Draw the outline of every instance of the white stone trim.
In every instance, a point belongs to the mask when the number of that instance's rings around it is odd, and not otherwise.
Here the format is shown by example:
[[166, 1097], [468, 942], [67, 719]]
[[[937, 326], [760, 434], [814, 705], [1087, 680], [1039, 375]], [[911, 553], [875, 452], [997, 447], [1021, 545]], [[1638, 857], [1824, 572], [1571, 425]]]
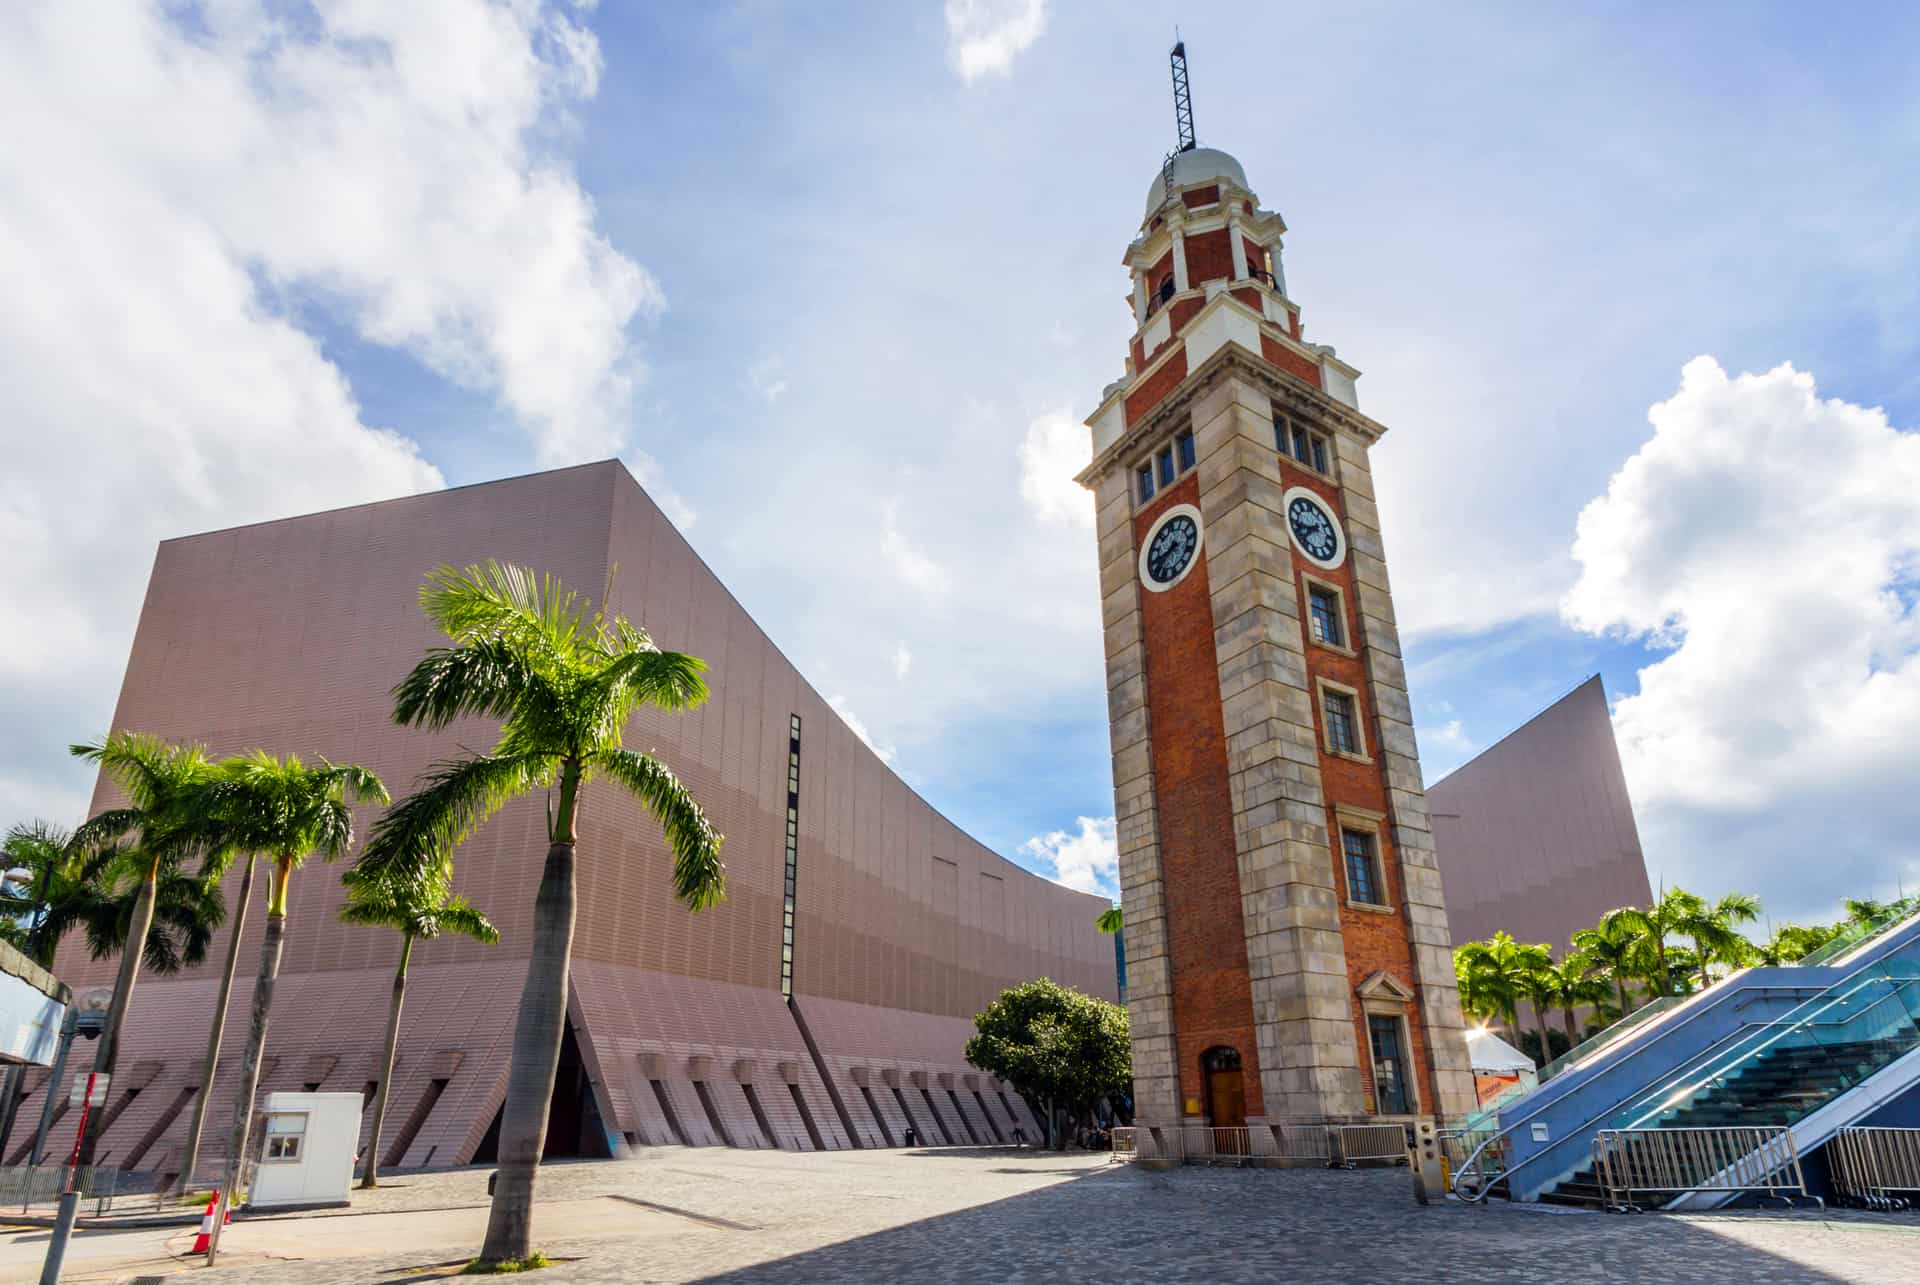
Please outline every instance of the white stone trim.
[[[1156, 518], [1141, 540], [1137, 563], [1139, 583], [1150, 592], [1166, 592], [1181, 583], [1197, 567], [1204, 549], [1205, 525], [1199, 508], [1191, 504], [1179, 504], [1170, 507]], [[1163, 583], [1156, 581], [1148, 574], [1147, 561], [1154, 539], [1164, 526], [1177, 516], [1185, 516], [1191, 519], [1196, 528], [1196, 548], [1187, 564], [1173, 580]]]
[[[1281, 498], [1281, 517], [1287, 528], [1290, 540], [1301, 556], [1314, 565], [1324, 570], [1337, 570], [1346, 560], [1349, 544], [1336, 507], [1310, 488], [1296, 486], [1286, 489]], [[1290, 518], [1290, 508], [1297, 498], [1307, 498], [1328, 517], [1336, 537], [1337, 550], [1331, 558], [1323, 559], [1313, 554], [1302, 544], [1293, 530]]]

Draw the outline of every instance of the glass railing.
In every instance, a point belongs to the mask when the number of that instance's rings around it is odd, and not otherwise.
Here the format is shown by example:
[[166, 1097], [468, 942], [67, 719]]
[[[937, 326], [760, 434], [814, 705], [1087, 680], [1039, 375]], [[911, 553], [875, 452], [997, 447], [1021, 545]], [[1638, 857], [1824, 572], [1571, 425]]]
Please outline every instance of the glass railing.
[[1643, 1023], [1686, 1002], [1691, 996], [1670, 996], [1656, 999], [1643, 1005], [1552, 1060], [1537, 1074], [1542, 1085], [1577, 1062], [1636, 1029]]
[[1794, 966], [1820, 966], [1851, 951], [1867, 941], [1906, 921], [1915, 912], [1906, 908], [1897, 908], [1881, 918], [1864, 924], [1851, 924], [1825, 945], [1794, 962]]
[[1920, 958], [1920, 948], [1912, 948], [1893, 959], [1870, 965], [1774, 1021], [1756, 1024], [1705, 1058], [1664, 1078], [1590, 1125], [1594, 1129], [1666, 1128], [1680, 1110], [1718, 1093], [1771, 1057], [1818, 1068], [1819, 1089], [1800, 1098], [1770, 1096], [1770, 1105], [1786, 1104], [1796, 1121], [1920, 1046]]
[[[1683, 1004], [1703, 993], [1698, 991], [1685, 995], [1656, 998], [1550, 1061], [1538, 1074], [1539, 1081], [1544, 1084], [1576, 1063], [1635, 1030], [1646, 1021]], [[1897, 908], [1884, 917], [1867, 923], [1851, 925], [1822, 947], [1787, 965], [1794, 967], [1823, 966], [1914, 917], [1917, 911]]]

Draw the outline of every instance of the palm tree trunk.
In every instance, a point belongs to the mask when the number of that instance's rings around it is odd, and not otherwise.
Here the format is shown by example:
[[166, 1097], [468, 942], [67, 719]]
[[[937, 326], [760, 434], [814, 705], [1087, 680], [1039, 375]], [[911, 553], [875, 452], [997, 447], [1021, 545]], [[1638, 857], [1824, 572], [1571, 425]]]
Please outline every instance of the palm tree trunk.
[[411, 950], [414, 940], [412, 934], [403, 934], [403, 947], [393, 984], [389, 1018], [386, 1036], [383, 1069], [373, 1106], [372, 1129], [363, 1166], [360, 1187], [364, 1189], [377, 1187], [377, 1156], [395, 1063], [398, 1037]]
[[1621, 1008], [1621, 1017], [1623, 1018], [1633, 1011], [1630, 1000], [1629, 990], [1624, 975], [1616, 969], [1615, 974], [1615, 980], [1619, 996]]
[[1568, 1037], [1570, 1050], [1580, 1043], [1577, 1031], [1575, 1005], [1568, 1005], [1563, 1010], [1563, 1023], [1565, 1031]]
[[251, 1001], [248, 1043], [244, 1052], [233, 1121], [226, 1187], [230, 1206], [242, 1177], [258, 1083], [260, 1062], [267, 1033], [272, 998], [280, 962], [285, 932], [287, 887], [292, 871], [291, 859], [280, 858], [274, 870], [260, 964]]
[[1549, 1029], [1544, 1006], [1537, 1002], [1533, 1003], [1540, 1042], [1540, 1064], [1543, 1068], [1553, 1057], [1549, 1037]]
[[241, 940], [249, 907], [256, 858], [250, 852], [246, 858], [222, 981], [210, 1028], [202, 1080], [197, 1093], [178, 1180], [182, 1190], [191, 1185], [198, 1161], [205, 1120], [211, 1098], [217, 1062], [224, 1034], [224, 1028]]
[[[116, 1065], [122, 1028], [128, 1011], [154, 916], [159, 862], [157, 858], [151, 864], [135, 900], [105, 1029], [99, 1039], [93, 1071], [98, 1074], [111, 1076]], [[93, 1165], [100, 1131], [108, 1112], [98, 1111], [90, 1114], [87, 1130], [79, 1151], [79, 1164]]]
[[577, 762], [563, 765], [560, 794], [548, 852], [535, 903], [530, 962], [517, 1020], [499, 1143], [497, 1176], [487, 1232], [478, 1262], [483, 1265], [523, 1262], [531, 1256], [531, 1214], [534, 1184], [544, 1143], [565, 1024], [571, 947], [575, 923], [575, 804], [580, 773]]

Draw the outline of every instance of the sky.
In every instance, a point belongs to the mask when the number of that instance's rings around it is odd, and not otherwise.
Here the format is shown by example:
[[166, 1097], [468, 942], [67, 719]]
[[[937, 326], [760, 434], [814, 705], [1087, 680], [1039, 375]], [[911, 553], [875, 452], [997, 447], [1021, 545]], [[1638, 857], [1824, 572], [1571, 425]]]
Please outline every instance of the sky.
[[907, 782], [986, 844], [1073, 887], [1114, 889], [1112, 809], [1091, 503], [1070, 481], [1090, 451], [1082, 421], [1120, 371], [1131, 324], [1122, 256], [1174, 134], [1165, 55], [1177, 20], [1188, 46], [1199, 141], [1235, 154], [1263, 202], [1287, 217], [1287, 280], [1311, 338], [1361, 368], [1360, 407], [1390, 429], [1373, 460], [1426, 775], [1434, 781], [1596, 671], [1604, 677], [1652, 878], [1709, 892], [1756, 892], [1773, 920], [1829, 915], [1840, 898], [1920, 887], [1915, 740], [1920, 691], [1920, 89], [1905, 64], [1920, 30], [1911, 6], [1364, 4], [1279, 12], [1262, 4], [951, 0], [863, 4], [593, 5], [473, 0], [80, 4], [50, 0], [0, 6], [1, 387], [0, 559], [0, 820], [80, 820], [91, 782], [63, 747], [106, 729], [158, 539], [618, 455], [800, 670]]

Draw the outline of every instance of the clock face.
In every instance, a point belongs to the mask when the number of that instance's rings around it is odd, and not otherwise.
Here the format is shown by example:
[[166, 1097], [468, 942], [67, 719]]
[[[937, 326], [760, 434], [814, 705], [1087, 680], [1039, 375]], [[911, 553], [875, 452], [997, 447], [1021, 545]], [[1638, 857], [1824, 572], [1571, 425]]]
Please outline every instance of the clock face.
[[1150, 591], [1165, 591], [1185, 577], [1197, 560], [1201, 539], [1200, 514], [1192, 505], [1179, 505], [1167, 511], [1150, 530], [1141, 551], [1139, 565], [1142, 582]]
[[1344, 560], [1345, 548], [1344, 537], [1336, 521], [1322, 500], [1307, 488], [1295, 487], [1284, 498], [1285, 515], [1292, 537], [1297, 546], [1311, 561], [1324, 568], [1336, 567]]
[[1161, 526], [1149, 546], [1147, 557], [1147, 571], [1150, 578], [1162, 584], [1170, 584], [1179, 578], [1193, 558], [1198, 546], [1198, 527], [1190, 517], [1179, 514]]

